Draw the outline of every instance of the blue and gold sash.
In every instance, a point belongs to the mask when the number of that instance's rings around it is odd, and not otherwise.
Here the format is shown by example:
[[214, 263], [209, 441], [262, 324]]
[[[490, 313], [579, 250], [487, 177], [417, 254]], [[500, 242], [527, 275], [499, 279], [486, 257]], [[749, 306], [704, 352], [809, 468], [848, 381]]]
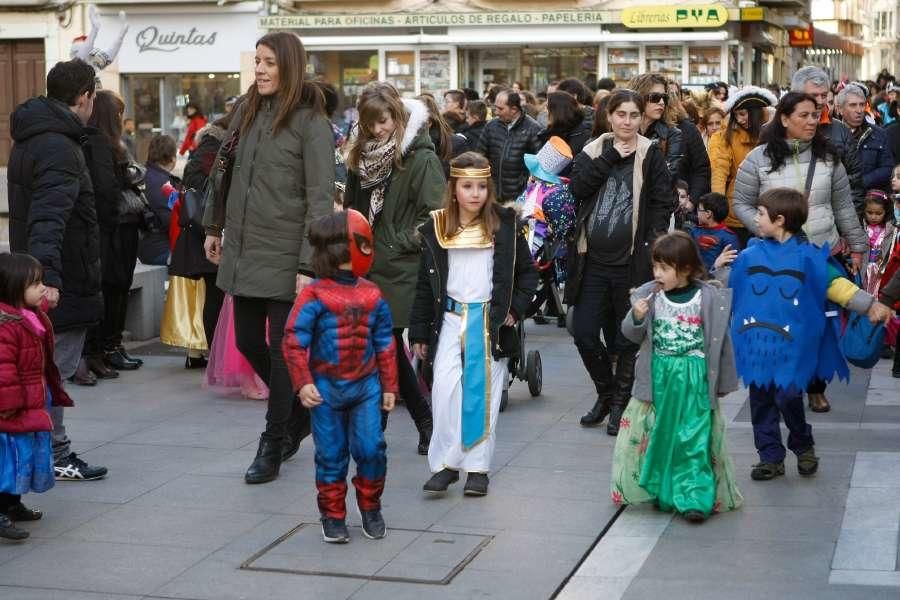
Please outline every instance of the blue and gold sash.
[[462, 320], [461, 325], [460, 343], [462, 359], [462, 400], [461, 441], [464, 449], [469, 450], [489, 437], [490, 431], [491, 367], [492, 358], [490, 350], [489, 318], [488, 314], [489, 302], [461, 303], [447, 297], [446, 310], [460, 316]]

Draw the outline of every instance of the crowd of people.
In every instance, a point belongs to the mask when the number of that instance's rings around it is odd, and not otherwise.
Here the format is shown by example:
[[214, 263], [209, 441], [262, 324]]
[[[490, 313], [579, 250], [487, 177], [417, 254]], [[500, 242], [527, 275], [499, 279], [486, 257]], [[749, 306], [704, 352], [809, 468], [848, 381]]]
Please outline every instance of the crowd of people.
[[[831, 81], [819, 67], [803, 67], [794, 74], [790, 91], [712, 84], [700, 95], [657, 73], [640, 74], [622, 88], [610, 80], [553, 82], [540, 95], [515, 87], [492, 86], [482, 98], [469, 89], [405, 99], [390, 83], [372, 82], [358, 96], [355, 122], [344, 128], [333, 121], [340, 99], [333, 85], [306, 79], [306, 54], [298, 36], [284, 32], [265, 34], [256, 44], [255, 81], [224, 115], [209, 123], [197, 105], [187, 105], [188, 131], [181, 145], [165, 134], [151, 139], [145, 165], [135, 161], [121, 97], [96, 87], [93, 68], [79, 59], [58, 63], [47, 75], [47, 94], [19, 105], [11, 117], [10, 253], [0, 257], [0, 538], [25, 539], [16, 522], [42, 518], [20, 498], [52, 487], [54, 480], [97, 480], [108, 473], [71, 452], [62, 410], [73, 405], [62, 382], [90, 385], [143, 365], [121, 343], [135, 262], [168, 267], [169, 281], [160, 340], [186, 350], [185, 368], [206, 368], [206, 384], [239, 387], [245, 397], [267, 400], [265, 426], [244, 480], [250, 485], [271, 482], [311, 434], [324, 541], [349, 542], [345, 502], [349, 458], [358, 464], [354, 484], [365, 535], [376, 540], [387, 533], [380, 502], [388, 468], [383, 431], [395, 403], [402, 399], [418, 432], [417, 452], [428, 457], [427, 493], [443, 493], [465, 473], [464, 495], [486, 496], [500, 406], [512, 361], [521, 360], [521, 322], [551, 316], [568, 327], [597, 398], [580, 423], [617, 436], [611, 488], [614, 503], [652, 502], [695, 523], [742, 504], [717, 398], [747, 385], [759, 461], [749, 475], [759, 482], [785, 474], [779, 419], [784, 419], [800, 475], [813, 476], [819, 461], [803, 407], [828, 412], [827, 383], [848, 373], [832, 302], [877, 324], [891, 322], [900, 286], [900, 113], [895, 80], [885, 73], [877, 82]], [[887, 346], [877, 350], [894, 356], [893, 375], [900, 378], [900, 353]], [[190, 155], [182, 177], [173, 174], [178, 153]], [[553, 298], [560, 287], [569, 315]]]

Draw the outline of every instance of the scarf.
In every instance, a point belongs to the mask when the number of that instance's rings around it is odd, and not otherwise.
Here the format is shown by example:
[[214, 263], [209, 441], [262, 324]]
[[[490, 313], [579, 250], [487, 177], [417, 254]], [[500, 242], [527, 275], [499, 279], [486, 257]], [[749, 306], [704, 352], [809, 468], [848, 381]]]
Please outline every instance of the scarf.
[[365, 143], [359, 162], [359, 176], [361, 188], [365, 190], [372, 189], [368, 219], [372, 226], [383, 208], [386, 187], [392, 171], [394, 157], [397, 150], [397, 144], [393, 136], [385, 141], [373, 140]]

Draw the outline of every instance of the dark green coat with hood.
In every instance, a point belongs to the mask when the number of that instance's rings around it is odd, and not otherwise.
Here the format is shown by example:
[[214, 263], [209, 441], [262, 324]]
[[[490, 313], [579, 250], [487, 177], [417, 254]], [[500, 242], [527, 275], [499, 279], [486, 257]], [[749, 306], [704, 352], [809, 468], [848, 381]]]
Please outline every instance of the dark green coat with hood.
[[[404, 105], [409, 116], [404, 137], [401, 143], [404, 164], [401, 169], [395, 167], [388, 181], [382, 210], [373, 228], [375, 243], [374, 261], [369, 278], [378, 285], [391, 310], [394, 328], [407, 328], [415, 294], [422, 246], [416, 229], [430, 218], [430, 211], [442, 207], [446, 184], [442, 166], [429, 136], [427, 107], [420, 101], [404, 99]], [[371, 190], [362, 190], [357, 171], [349, 164], [344, 206], [358, 210], [367, 216]]]
[[[226, 202], [224, 223], [215, 223], [215, 216], [224, 213], [211, 203], [205, 208], [204, 223], [208, 234], [214, 235], [224, 230], [223, 248], [216, 285], [231, 295], [294, 302], [297, 276], [300, 271], [311, 274], [311, 251], [307, 239], [307, 228], [312, 221], [333, 211], [334, 191], [334, 141], [331, 127], [326, 117], [305, 105], [298, 106], [278, 132], [273, 134], [273, 124], [277, 109], [277, 99], [264, 99], [252, 125], [241, 134]], [[245, 103], [238, 107], [226, 140], [240, 126], [243, 112], [247, 107]]]

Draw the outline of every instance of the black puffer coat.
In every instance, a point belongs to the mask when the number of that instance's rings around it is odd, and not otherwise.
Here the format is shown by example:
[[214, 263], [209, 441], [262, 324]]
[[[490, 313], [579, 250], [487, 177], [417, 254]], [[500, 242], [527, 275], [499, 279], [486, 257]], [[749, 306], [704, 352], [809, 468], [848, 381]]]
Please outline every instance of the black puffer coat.
[[78, 117], [61, 102], [43, 97], [37, 97], [26, 101], [12, 113], [10, 127], [14, 142], [8, 167], [10, 224], [10, 247], [12, 251], [29, 253], [44, 265], [44, 284], [60, 289], [60, 305], [49, 312], [55, 331], [91, 326], [100, 320], [103, 309], [98, 221], [92, 184], [82, 149], [85, 138], [84, 128]]
[[699, 198], [711, 191], [711, 167], [708, 152], [699, 131], [694, 123], [687, 119], [683, 119], [678, 125], [683, 137], [684, 154], [680, 167], [680, 178], [688, 183], [690, 195], [694, 203], [698, 202]]
[[657, 143], [663, 152], [668, 168], [671, 181], [673, 186], [676, 180], [680, 177], [681, 167], [684, 157], [685, 150], [683, 133], [676, 127], [670, 126], [661, 120], [659, 120], [650, 125], [646, 132], [642, 133], [643, 136]]
[[867, 191], [863, 182], [863, 169], [856, 148], [856, 142], [849, 128], [842, 122], [832, 119], [830, 123], [822, 124], [819, 127], [837, 151], [845, 168], [850, 183], [852, 200], [858, 215], [862, 215], [864, 211], [865, 197]]
[[487, 157], [491, 164], [492, 178], [496, 186], [498, 201], [514, 200], [525, 188], [529, 174], [523, 159], [525, 153], [536, 154], [540, 148], [539, 134], [543, 128], [537, 121], [523, 114], [511, 129], [498, 117], [487, 123], [480, 139], [476, 145], [475, 150]]
[[[489, 313], [492, 355], [496, 358], [509, 355], [512, 348], [501, 348], [500, 328], [509, 312], [520, 322], [525, 317], [536, 290], [538, 282], [538, 274], [534, 267], [528, 245], [518, 226], [514, 209], [497, 207], [501, 225], [494, 237], [493, 279]], [[438, 338], [442, 327], [449, 267], [447, 250], [438, 245], [433, 217], [418, 228], [423, 241], [422, 253], [414, 302], [412, 308], [408, 335], [410, 343], [428, 343], [428, 362], [433, 362], [437, 349]]]
[[[541, 147], [553, 136], [557, 136], [563, 139], [569, 146], [572, 152], [573, 161], [578, 155], [591, 138], [592, 124], [586, 120], [581, 122], [571, 129], [567, 131], [562, 131], [549, 127], [540, 133], [539, 140]], [[567, 167], [562, 170], [559, 175], [566, 177], [571, 173], [573, 163], [570, 163]]]

